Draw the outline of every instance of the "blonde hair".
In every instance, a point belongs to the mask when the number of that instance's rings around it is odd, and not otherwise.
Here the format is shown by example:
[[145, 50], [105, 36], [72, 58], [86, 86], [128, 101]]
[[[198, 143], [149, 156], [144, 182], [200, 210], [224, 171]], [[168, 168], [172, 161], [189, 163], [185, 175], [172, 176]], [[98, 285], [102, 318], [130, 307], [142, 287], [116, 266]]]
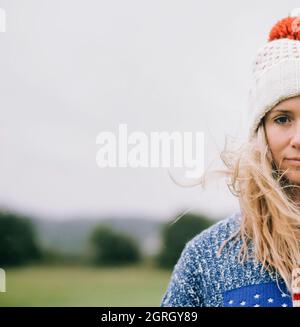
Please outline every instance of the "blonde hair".
[[[242, 241], [239, 257], [241, 263], [249, 257], [249, 241], [253, 241], [254, 257], [269, 271], [276, 270], [285, 281], [287, 287], [291, 292], [292, 270], [300, 266], [300, 209], [293, 199], [293, 191], [300, 186], [291, 184], [285, 176], [287, 170], [283, 172], [277, 169], [267, 142], [264, 125], [260, 124], [256, 134], [237, 150], [231, 151], [226, 149], [226, 143], [224, 149], [221, 153], [221, 158], [227, 168], [223, 170], [214, 171], [229, 178], [227, 184], [232, 194], [238, 197], [242, 216], [238, 231], [224, 242], [219, 251], [221, 251], [230, 239], [239, 237]], [[202, 176], [201, 183], [205, 183], [205, 176]]]

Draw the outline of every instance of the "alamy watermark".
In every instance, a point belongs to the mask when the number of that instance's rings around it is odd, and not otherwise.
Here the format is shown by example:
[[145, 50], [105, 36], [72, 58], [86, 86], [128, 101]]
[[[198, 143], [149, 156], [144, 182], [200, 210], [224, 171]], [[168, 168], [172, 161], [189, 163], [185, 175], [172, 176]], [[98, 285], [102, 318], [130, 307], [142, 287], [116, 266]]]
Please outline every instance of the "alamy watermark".
[[96, 160], [98, 166], [102, 168], [113, 167], [130, 167], [134, 168], [141, 167], [148, 167], [155, 168], [164, 167], [185, 168], [185, 178], [200, 178], [204, 171], [204, 132], [182, 132], [176, 131], [169, 133], [165, 131], [159, 132], [152, 132], [148, 135], [143, 132], [135, 131], [128, 134], [127, 124], [119, 124], [118, 129], [118, 135], [112, 132], [104, 131], [99, 133], [97, 137], [96, 144], [101, 146], [97, 153]]
[[6, 292], [6, 277], [5, 270], [0, 268], [0, 292]]

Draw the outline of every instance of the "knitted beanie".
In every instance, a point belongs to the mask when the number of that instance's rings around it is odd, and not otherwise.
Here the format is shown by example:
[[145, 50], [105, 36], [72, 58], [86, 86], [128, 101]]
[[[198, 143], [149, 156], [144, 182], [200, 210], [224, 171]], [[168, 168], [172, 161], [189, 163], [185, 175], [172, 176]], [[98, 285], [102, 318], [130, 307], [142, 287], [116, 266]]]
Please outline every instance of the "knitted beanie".
[[300, 95], [300, 7], [292, 10], [289, 16], [280, 20], [274, 25], [269, 34], [268, 43], [259, 49], [253, 64], [252, 77], [252, 84], [250, 88], [248, 101], [250, 118], [250, 138], [254, 136], [261, 120], [265, 115], [269, 111], [276, 105], [283, 100], [290, 98], [294, 96]]

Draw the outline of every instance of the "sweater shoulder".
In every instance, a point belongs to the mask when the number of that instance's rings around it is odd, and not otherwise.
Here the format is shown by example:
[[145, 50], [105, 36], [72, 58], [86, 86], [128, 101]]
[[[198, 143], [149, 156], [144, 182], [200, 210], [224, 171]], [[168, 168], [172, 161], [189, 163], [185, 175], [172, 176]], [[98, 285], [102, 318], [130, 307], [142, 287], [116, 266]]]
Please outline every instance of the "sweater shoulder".
[[[207, 293], [213, 286], [210, 280], [211, 274], [217, 271], [218, 261], [215, 257], [220, 244], [224, 240], [228, 237], [235, 231], [238, 224], [239, 214], [234, 214], [214, 224], [195, 236], [189, 241], [185, 245], [177, 262], [174, 267], [170, 281], [167, 290], [164, 295], [161, 302], [161, 306], [204, 306], [208, 297]], [[215, 283], [218, 283], [219, 275], [213, 278]], [[222, 260], [221, 266], [226, 264], [226, 260]]]
[[192, 247], [196, 249], [198, 253], [207, 250], [214, 252], [215, 249], [217, 251], [224, 241], [237, 232], [239, 228], [241, 220], [241, 216], [240, 212], [236, 212], [224, 219], [215, 223], [211, 226], [195, 236], [188, 242], [187, 246]]

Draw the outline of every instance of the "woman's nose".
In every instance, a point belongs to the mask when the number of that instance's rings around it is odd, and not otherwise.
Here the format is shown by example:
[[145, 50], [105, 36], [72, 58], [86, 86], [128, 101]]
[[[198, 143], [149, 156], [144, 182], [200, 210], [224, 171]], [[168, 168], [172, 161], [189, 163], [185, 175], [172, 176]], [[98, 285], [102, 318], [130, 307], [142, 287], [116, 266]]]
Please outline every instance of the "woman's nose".
[[300, 149], [300, 118], [294, 126], [291, 138], [291, 142], [290, 142], [292, 146], [297, 148]]

